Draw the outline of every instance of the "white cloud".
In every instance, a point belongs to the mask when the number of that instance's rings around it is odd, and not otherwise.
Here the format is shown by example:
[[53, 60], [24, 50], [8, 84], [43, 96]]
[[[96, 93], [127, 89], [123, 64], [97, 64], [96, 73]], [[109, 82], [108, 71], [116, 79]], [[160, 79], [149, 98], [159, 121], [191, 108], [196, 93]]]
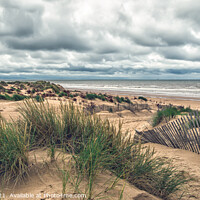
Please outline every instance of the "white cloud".
[[[144, 1], [132, 0], [121, 0], [115, 1], [109, 0], [101, 1], [87, 0], [83, 1], [79, 0], [53, 0], [49, 1], [45, 0], [37, 0], [33, 1], [21, 0], [1, 0], [0, 5], [0, 77], [4, 75], [37, 75], [45, 74], [47, 77], [52, 75], [63, 76], [98, 76], [140, 78], [152, 77], [156, 74], [164, 78], [166, 73], [179, 77], [185, 75], [183, 71], [191, 74], [200, 73], [197, 69], [200, 68], [200, 31], [199, 14], [200, 2], [197, 0], [171, 0], [167, 1], [153, 0]], [[185, 70], [189, 67], [189, 71]]]

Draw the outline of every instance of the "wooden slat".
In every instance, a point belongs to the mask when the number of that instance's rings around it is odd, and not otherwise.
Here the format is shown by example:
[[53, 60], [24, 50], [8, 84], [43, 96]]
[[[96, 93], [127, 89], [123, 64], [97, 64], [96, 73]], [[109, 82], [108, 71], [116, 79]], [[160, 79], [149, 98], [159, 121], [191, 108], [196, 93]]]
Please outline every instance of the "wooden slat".
[[151, 130], [137, 133], [142, 136], [145, 140], [146, 141], [154, 143], [163, 144], [161, 145], [169, 146], [174, 148], [178, 148], [192, 151], [196, 153], [200, 154], [200, 119], [199, 112], [197, 111], [193, 113], [193, 116], [191, 112], [189, 115], [181, 117], [180, 119], [174, 120], [174, 121], [160, 127], [155, 128]]
[[164, 135], [169, 142], [170, 142], [171, 146], [172, 147], [176, 148], [177, 146], [171, 135], [169, 130], [165, 124], [163, 127], [162, 125], [163, 132], [164, 130], [165, 135]]
[[181, 141], [179, 136], [176, 131], [175, 129], [174, 131], [174, 128], [172, 124], [173, 123], [169, 123], [168, 125], [174, 138], [176, 141], [178, 147], [176, 148], [182, 148], [182, 143], [179, 141]]
[[189, 150], [188, 146], [185, 142], [185, 138], [184, 137], [180, 132], [177, 127], [176, 123], [174, 122], [171, 123], [174, 128], [175, 132], [176, 130], [177, 137], [178, 139], [176, 140], [178, 140], [180, 144], [180, 148], [183, 149]]
[[185, 124], [186, 122], [185, 123], [184, 118], [179, 119], [183, 122], [182, 125], [189, 138], [189, 140], [191, 144], [194, 149], [194, 152], [198, 153], [198, 149], [195, 141], [195, 135], [194, 137], [195, 133], [193, 129], [190, 130], [192, 131], [189, 131]]

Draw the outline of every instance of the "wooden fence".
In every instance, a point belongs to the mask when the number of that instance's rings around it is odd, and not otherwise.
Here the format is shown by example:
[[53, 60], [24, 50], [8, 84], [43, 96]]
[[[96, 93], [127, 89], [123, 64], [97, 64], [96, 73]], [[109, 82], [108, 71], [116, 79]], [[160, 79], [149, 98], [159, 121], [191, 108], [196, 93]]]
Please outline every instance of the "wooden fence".
[[165, 125], [147, 131], [141, 132], [136, 131], [136, 136], [139, 135], [145, 142], [149, 142], [156, 143], [175, 148], [183, 149], [191, 151], [200, 154], [200, 117], [199, 112], [195, 111], [195, 112], [189, 114], [178, 119], [168, 123]]
[[97, 113], [101, 111], [118, 112], [118, 111], [129, 110], [132, 112], [134, 112], [146, 109], [149, 110], [150, 110], [150, 108], [148, 104], [132, 104], [122, 105], [118, 104], [113, 106], [102, 104], [104, 105], [100, 105], [90, 104], [92, 105], [87, 105], [85, 108], [85, 110], [89, 111], [91, 113]]

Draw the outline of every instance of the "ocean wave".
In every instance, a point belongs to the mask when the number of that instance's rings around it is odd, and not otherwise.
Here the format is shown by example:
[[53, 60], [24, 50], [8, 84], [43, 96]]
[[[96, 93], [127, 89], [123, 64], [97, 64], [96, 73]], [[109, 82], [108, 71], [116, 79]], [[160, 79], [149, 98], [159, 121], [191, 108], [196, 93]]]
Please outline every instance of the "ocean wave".
[[59, 84], [66, 88], [93, 90], [116, 91], [122, 92], [146, 94], [159, 95], [173, 96], [188, 97], [199, 97], [200, 99], [200, 81], [167, 81], [121, 81], [123, 80], [117, 81], [105, 81], [101, 80], [103, 81], [58, 81], [54, 82]]

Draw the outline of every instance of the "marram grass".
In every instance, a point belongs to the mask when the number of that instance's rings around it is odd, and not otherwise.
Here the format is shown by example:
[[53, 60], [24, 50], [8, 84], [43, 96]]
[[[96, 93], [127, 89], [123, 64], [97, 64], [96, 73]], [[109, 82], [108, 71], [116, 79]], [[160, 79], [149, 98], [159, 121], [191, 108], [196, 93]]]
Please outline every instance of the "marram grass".
[[0, 122], [0, 171], [1, 185], [3, 186], [2, 184], [10, 182], [10, 181], [15, 182], [19, 181], [27, 173], [28, 167], [28, 155], [27, 157], [28, 149], [28, 142], [27, 138], [28, 134], [26, 132], [26, 127], [24, 127], [23, 131], [20, 130], [17, 124], [13, 123], [13, 124], [8, 123], [2, 120]]
[[[30, 141], [29, 147], [39, 148], [45, 146], [50, 148], [51, 158], [53, 160], [56, 148], [61, 148], [72, 155], [74, 162], [74, 167], [78, 175], [75, 181], [77, 190], [79, 185], [83, 180], [87, 179], [86, 192], [89, 200], [95, 197], [94, 184], [97, 176], [104, 170], [108, 170], [115, 174], [117, 178], [122, 178], [142, 189], [150, 193], [165, 199], [169, 199], [171, 194], [181, 189], [183, 185], [187, 180], [184, 176], [168, 163], [160, 158], [155, 157], [155, 152], [149, 148], [145, 148], [140, 145], [135, 143], [131, 138], [121, 133], [121, 126], [117, 129], [107, 121], [103, 121], [98, 117], [86, 114], [82, 109], [77, 107], [72, 104], [60, 104], [60, 106], [55, 108], [47, 102], [37, 102], [34, 100], [25, 100], [23, 105], [20, 110], [21, 116], [19, 122], [21, 130], [27, 129], [29, 139], [24, 140], [23, 137], [26, 137], [11, 128], [1, 128], [2, 134], [9, 133], [12, 140], [7, 142], [11, 144], [16, 141], [15, 149], [18, 145], [17, 151], [10, 151], [11, 158], [7, 165], [8, 165], [12, 175], [15, 175], [18, 169], [22, 174], [25, 170], [23, 166], [27, 166], [26, 145], [25, 141]], [[22, 160], [24, 165], [18, 164], [16, 165], [21, 166], [16, 169], [11, 166], [14, 166]], [[4, 151], [2, 148], [2, 160], [6, 158], [3, 155]], [[123, 194], [119, 195], [121, 199]], [[12, 135], [17, 132], [16, 136]]]

